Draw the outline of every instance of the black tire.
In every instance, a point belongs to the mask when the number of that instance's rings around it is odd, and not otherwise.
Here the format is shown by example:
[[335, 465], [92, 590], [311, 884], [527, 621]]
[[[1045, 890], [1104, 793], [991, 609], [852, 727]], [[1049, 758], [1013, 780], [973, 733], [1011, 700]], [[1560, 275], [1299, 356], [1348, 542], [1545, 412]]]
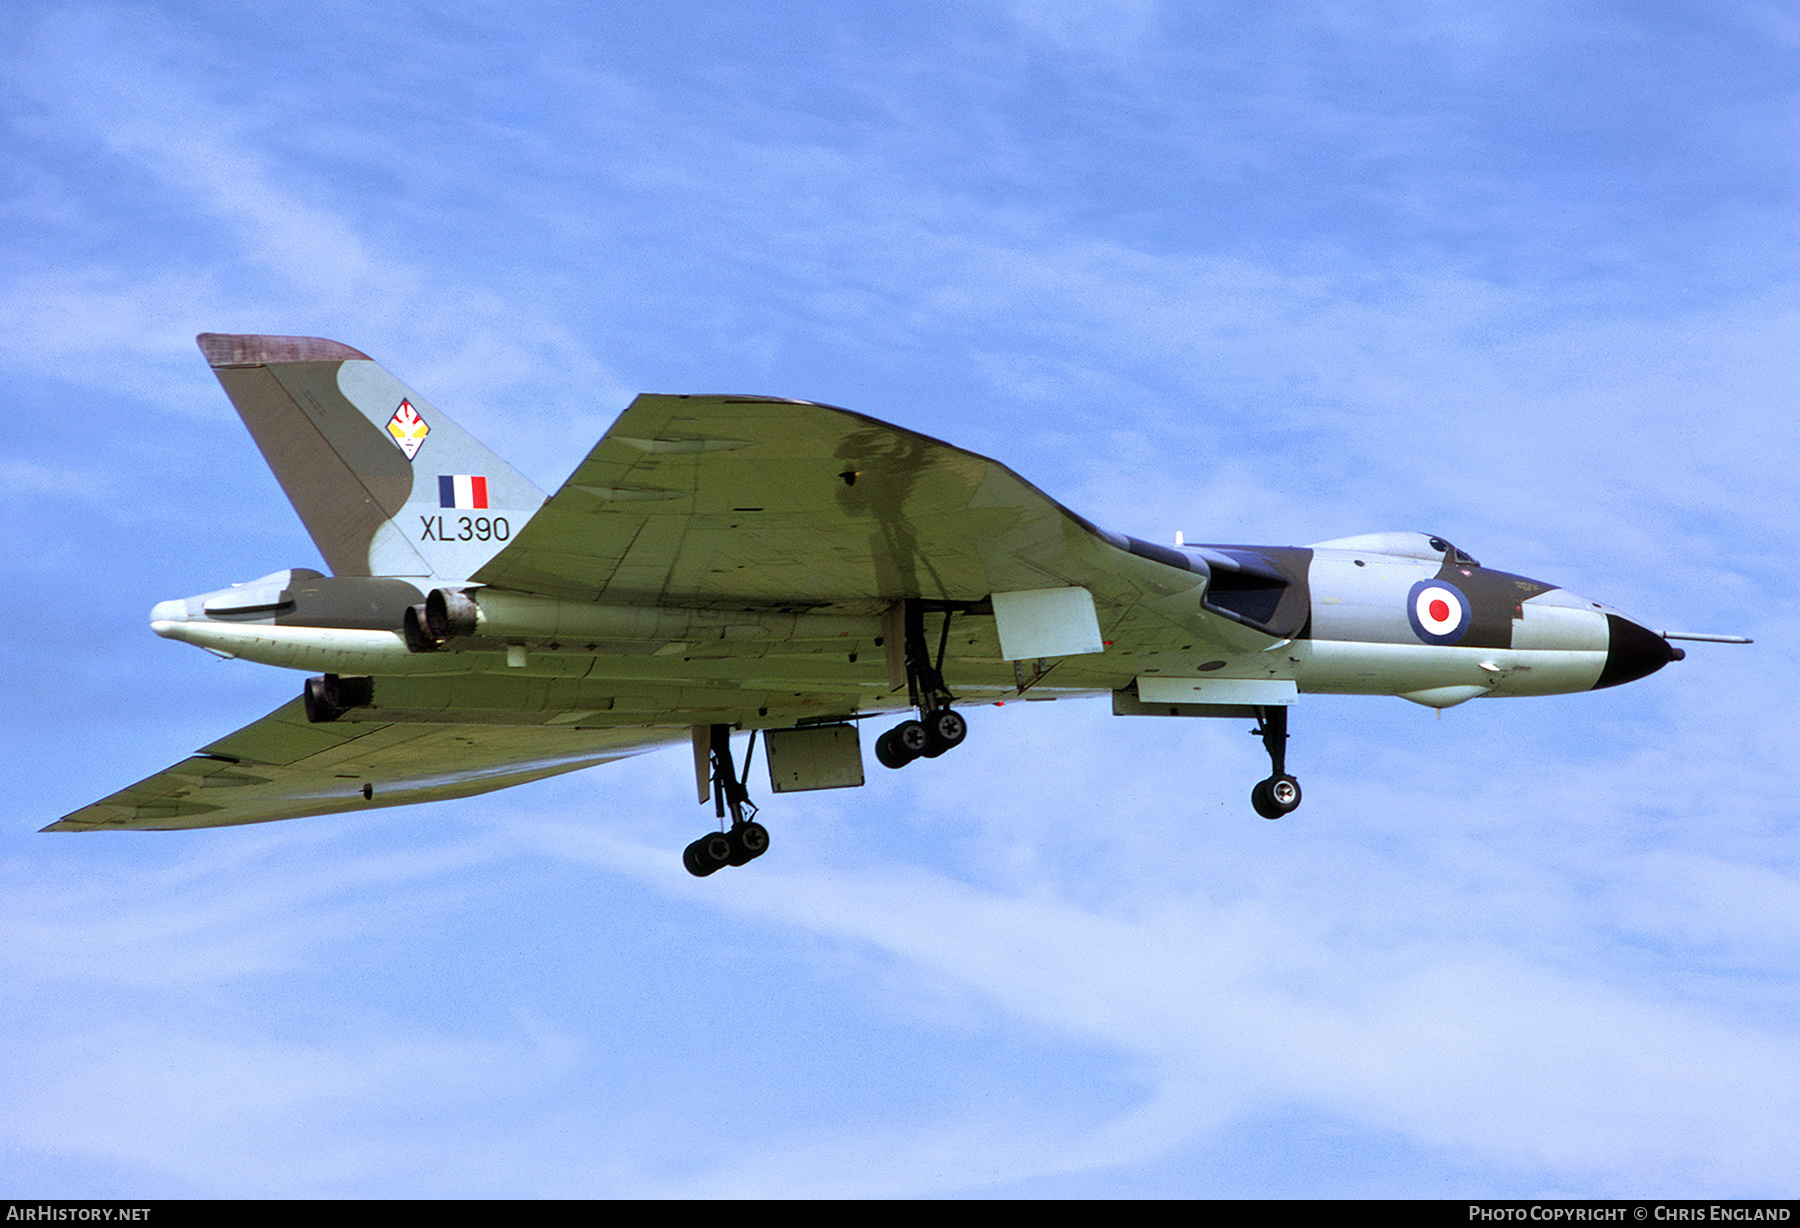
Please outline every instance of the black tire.
[[684, 866], [696, 877], [706, 877], [731, 864], [732, 844], [725, 834], [715, 832], [704, 836], [687, 846], [683, 855]]
[[876, 756], [879, 763], [891, 769], [903, 768], [912, 761], [913, 757], [897, 746], [894, 741], [894, 731], [890, 730], [879, 736], [876, 743]]
[[932, 713], [924, 723], [927, 733], [927, 746], [922, 752], [923, 756], [934, 758], [959, 745], [967, 735], [966, 721], [957, 712], [946, 708]]
[[930, 738], [925, 726], [917, 720], [908, 720], [895, 727], [889, 735], [893, 740], [893, 745], [913, 758], [917, 758], [925, 753], [930, 743]]
[[1260, 816], [1271, 820], [1280, 818], [1284, 812], [1276, 806], [1269, 793], [1270, 781], [1265, 780], [1257, 783], [1253, 788], [1251, 796], [1253, 808]]
[[768, 831], [761, 824], [751, 821], [734, 828], [728, 835], [733, 851], [728, 863], [734, 867], [744, 865], [765, 853], [769, 843]]

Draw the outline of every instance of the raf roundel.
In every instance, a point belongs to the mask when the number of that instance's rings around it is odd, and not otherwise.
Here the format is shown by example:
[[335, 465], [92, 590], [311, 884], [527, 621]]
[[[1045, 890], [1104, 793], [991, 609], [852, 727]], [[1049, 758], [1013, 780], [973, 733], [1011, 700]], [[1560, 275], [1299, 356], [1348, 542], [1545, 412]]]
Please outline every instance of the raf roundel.
[[1448, 582], [1433, 579], [1414, 584], [1409, 594], [1407, 612], [1412, 628], [1422, 641], [1436, 645], [1451, 645], [1460, 641], [1470, 626], [1472, 613], [1470, 604], [1466, 596]]

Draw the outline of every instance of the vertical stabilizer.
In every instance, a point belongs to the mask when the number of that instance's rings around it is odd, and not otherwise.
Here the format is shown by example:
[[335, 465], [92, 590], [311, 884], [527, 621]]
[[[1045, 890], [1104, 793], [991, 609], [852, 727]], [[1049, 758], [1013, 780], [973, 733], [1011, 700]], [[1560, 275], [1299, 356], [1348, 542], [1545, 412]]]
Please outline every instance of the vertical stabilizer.
[[198, 343], [333, 573], [465, 579], [506, 545], [543, 503], [544, 492], [360, 351], [322, 338], [201, 334]]

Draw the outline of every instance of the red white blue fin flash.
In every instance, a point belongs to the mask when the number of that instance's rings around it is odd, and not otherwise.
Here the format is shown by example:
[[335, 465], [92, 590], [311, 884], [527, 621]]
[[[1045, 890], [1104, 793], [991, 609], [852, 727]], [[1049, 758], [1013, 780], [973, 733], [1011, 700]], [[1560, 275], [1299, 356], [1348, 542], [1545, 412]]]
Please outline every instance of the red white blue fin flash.
[[440, 507], [447, 509], [464, 509], [479, 510], [489, 508], [487, 478], [482, 475], [440, 475], [438, 479], [440, 500]]

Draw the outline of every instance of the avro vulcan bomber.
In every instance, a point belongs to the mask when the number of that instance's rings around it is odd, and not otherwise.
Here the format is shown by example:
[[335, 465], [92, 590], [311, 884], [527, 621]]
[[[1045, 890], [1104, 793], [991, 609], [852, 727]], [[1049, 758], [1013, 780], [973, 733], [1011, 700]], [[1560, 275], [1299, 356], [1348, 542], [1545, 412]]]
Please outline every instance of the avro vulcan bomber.
[[[878, 721], [874, 758], [894, 770], [958, 749], [967, 734], [964, 709], [1022, 697], [1108, 696], [1118, 715], [1236, 718], [1256, 723], [1272, 766], [1250, 797], [1257, 814], [1276, 819], [1300, 805], [1301, 789], [1286, 765], [1289, 707], [1310, 692], [1396, 696], [1439, 709], [1479, 698], [1573, 693], [1637, 680], [1684, 656], [1671, 641], [1741, 638], [1652, 631], [1614, 610], [1550, 584], [1489, 568], [1443, 538], [1409, 531], [1352, 536], [1304, 547], [1154, 544], [1093, 525], [995, 461], [845, 409], [769, 397], [640, 395], [552, 496], [545, 493], [360, 351], [319, 338], [202, 334], [199, 344], [332, 572], [297, 567], [153, 608], [151, 629], [209, 652], [311, 673], [293, 701], [164, 771], [65, 817], [46, 830], [174, 829], [239, 824], [467, 796], [599, 764], [671, 743], [692, 743], [698, 795], [717, 820], [683, 855], [696, 876], [753, 860], [769, 845], [747, 787], [759, 734], [772, 792], [862, 785], [864, 722]], [[732, 745], [745, 732], [741, 770]]]

